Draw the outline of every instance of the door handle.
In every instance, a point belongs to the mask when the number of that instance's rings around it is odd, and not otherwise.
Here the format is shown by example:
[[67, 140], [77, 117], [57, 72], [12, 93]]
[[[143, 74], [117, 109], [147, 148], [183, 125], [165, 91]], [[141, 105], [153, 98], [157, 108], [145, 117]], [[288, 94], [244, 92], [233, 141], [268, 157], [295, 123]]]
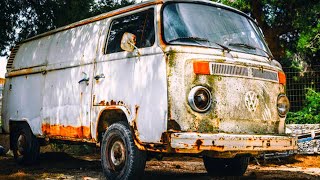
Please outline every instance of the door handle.
[[86, 82], [86, 85], [90, 84], [88, 83], [89, 79], [88, 75], [84, 72], [82, 72], [82, 76], [83, 78], [79, 81], [78, 82], [79, 84], [83, 82]]
[[105, 75], [103, 73], [99, 75], [97, 75], [93, 78], [96, 80], [99, 80], [101, 78], [105, 78]]
[[87, 82], [88, 84], [89, 78], [84, 78], [82, 79], [78, 82], [80, 84], [82, 82]]

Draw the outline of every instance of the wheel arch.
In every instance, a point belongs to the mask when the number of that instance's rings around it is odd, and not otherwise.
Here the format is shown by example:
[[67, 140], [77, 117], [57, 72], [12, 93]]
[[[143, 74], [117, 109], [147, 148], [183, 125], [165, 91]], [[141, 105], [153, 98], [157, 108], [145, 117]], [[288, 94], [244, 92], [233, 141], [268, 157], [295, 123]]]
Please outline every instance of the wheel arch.
[[126, 108], [122, 106], [118, 106], [114, 107], [107, 107], [102, 110], [101, 111], [99, 114], [99, 118], [98, 118], [96, 130], [96, 134], [95, 139], [96, 137], [97, 142], [101, 142], [102, 136], [106, 129], [111, 125], [117, 122], [123, 122], [130, 126], [130, 121], [129, 123], [130, 117], [130, 113], [127, 108]]
[[12, 149], [14, 141], [11, 139], [13, 138], [12, 133], [14, 133], [14, 129], [18, 127], [23, 125], [28, 127], [30, 130], [32, 134], [33, 132], [30, 125], [29, 124], [27, 120], [10, 120], [9, 123], [10, 139], [10, 149]]

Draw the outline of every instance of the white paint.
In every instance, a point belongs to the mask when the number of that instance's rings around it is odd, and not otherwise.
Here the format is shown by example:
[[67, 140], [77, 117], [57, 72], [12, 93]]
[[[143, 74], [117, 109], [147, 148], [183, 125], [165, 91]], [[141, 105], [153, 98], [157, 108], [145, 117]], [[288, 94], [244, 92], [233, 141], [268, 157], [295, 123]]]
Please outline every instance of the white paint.
[[[91, 138], [96, 139], [96, 132], [99, 115], [105, 106], [94, 106], [101, 102], [122, 101], [125, 105], [116, 107], [126, 112], [129, 123], [135, 119], [139, 135], [139, 139], [143, 142], [152, 142], [159, 143], [162, 133], [166, 131], [167, 125], [167, 90], [166, 63], [163, 52], [156, 41], [152, 47], [139, 49], [140, 57], [126, 51], [105, 55], [103, 51], [108, 30], [108, 22], [112, 19], [106, 19], [63, 31], [21, 44], [13, 64], [13, 72], [29, 68], [28, 72], [32, 71], [37, 73], [8, 78], [5, 92], [3, 118], [5, 119], [4, 126], [5, 131], [9, 132], [9, 121], [27, 121], [35, 135], [50, 135], [50, 130], [43, 134], [42, 125], [47, 127], [59, 125], [65, 127], [85, 127], [91, 130]], [[96, 81], [93, 76], [104, 74], [105, 78]], [[87, 82], [78, 82], [83, 78], [85, 73], [89, 79]], [[69, 137], [67, 133], [60, 133], [65, 136]], [[148, 7], [136, 11], [144, 11]], [[60, 132], [55, 130], [55, 134]], [[127, 12], [131, 14], [136, 12]]]

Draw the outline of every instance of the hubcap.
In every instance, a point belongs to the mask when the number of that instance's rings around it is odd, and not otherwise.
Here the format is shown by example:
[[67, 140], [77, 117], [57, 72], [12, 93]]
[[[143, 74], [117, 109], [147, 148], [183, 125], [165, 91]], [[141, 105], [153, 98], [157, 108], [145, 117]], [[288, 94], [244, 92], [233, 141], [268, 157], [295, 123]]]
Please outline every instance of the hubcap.
[[24, 152], [26, 145], [26, 137], [22, 134], [20, 135], [19, 136], [17, 142], [17, 150], [18, 150], [17, 152], [19, 156], [23, 155], [24, 153]]
[[114, 142], [111, 148], [110, 157], [113, 165], [117, 168], [119, 168], [124, 164], [125, 160], [125, 150], [123, 142], [119, 140], [118, 140]]

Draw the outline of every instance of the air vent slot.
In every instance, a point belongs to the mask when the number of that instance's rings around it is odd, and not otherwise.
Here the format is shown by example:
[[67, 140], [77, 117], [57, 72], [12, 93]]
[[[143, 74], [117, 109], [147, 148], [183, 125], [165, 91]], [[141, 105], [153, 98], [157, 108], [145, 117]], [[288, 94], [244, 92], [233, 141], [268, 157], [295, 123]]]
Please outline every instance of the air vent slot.
[[252, 76], [256, 78], [258, 78], [270, 80], [277, 82], [278, 82], [278, 73], [276, 72], [266, 70], [252, 69]]
[[215, 74], [227, 75], [236, 76], [248, 76], [248, 68], [244, 67], [231, 65], [219, 64], [213, 64], [213, 66], [212, 73]]
[[7, 67], [6, 68], [8, 72], [12, 71], [13, 67], [13, 63], [16, 55], [20, 46], [21, 45], [16, 45], [11, 51], [7, 64]]
[[266, 80], [276, 82], [278, 82], [278, 75], [277, 71], [274, 71], [256, 68], [242, 66], [225, 64], [217, 63], [213, 63], [211, 64], [212, 70], [212, 74], [215, 75], [235, 76], [242, 77], [253, 78]]

